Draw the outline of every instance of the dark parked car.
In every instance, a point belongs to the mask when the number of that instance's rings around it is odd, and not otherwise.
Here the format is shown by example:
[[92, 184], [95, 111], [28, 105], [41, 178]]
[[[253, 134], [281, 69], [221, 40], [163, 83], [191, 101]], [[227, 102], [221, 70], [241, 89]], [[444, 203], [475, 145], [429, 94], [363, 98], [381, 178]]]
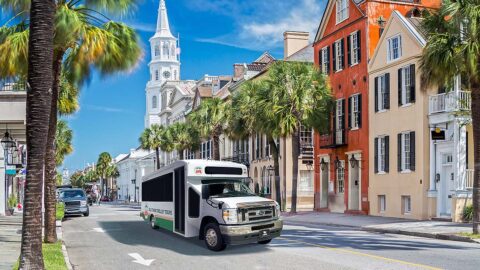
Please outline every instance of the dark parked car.
[[62, 189], [59, 193], [59, 200], [65, 204], [65, 215], [69, 215], [82, 214], [85, 216], [89, 216], [89, 208], [84, 190], [77, 188], [72, 189]]

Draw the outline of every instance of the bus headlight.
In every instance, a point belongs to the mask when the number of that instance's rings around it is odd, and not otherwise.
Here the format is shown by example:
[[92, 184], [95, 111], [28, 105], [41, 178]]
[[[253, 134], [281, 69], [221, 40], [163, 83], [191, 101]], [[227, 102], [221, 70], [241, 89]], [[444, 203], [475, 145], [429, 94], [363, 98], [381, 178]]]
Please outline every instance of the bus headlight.
[[224, 209], [223, 212], [223, 218], [225, 222], [225, 223], [229, 224], [233, 224], [238, 223], [238, 214], [237, 209]]

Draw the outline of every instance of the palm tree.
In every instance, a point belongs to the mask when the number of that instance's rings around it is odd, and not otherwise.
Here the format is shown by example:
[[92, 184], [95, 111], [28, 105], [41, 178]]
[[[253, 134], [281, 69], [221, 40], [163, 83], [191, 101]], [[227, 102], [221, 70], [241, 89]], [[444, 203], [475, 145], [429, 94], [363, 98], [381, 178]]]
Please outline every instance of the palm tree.
[[[53, 58], [54, 12], [54, 1], [32, 0], [30, 8], [30, 24], [28, 54], [28, 71], [27, 75], [29, 88], [27, 92], [26, 132], [28, 153], [27, 160], [27, 172], [25, 190], [20, 262], [19, 269], [44, 269], [42, 250], [42, 213], [41, 209], [43, 168], [45, 157], [51, 100], [50, 90], [52, 86], [53, 73], [52, 66], [44, 63], [50, 63]], [[2, 1], [1, 5], [7, 3], [15, 6], [20, 4], [15, 1]]]
[[96, 168], [95, 169], [97, 175], [100, 179], [101, 184], [102, 188], [102, 195], [107, 195], [107, 184], [106, 182], [108, 169], [112, 162], [112, 158], [110, 154], [107, 152], [102, 152], [99, 156], [97, 162]]
[[197, 150], [200, 144], [200, 140], [197, 131], [190, 125], [184, 122], [177, 122], [167, 127], [167, 133], [171, 133], [171, 139], [173, 143], [174, 149], [178, 152], [180, 160], [184, 160], [184, 150], [189, 150], [193, 151]]
[[[56, 131], [57, 115], [57, 102], [59, 95], [59, 88], [62, 82], [61, 77], [62, 69], [66, 70], [65, 74], [69, 76], [68, 80], [76, 84], [80, 84], [88, 79], [91, 73], [91, 66], [95, 67], [104, 75], [129, 69], [135, 65], [141, 54], [138, 38], [134, 30], [124, 24], [112, 21], [100, 12], [104, 12], [112, 14], [123, 14], [132, 8], [136, 1], [132, 0], [106, 1], [91, 0], [83, 1], [55, 1], [55, 23], [54, 56], [52, 63], [54, 75], [52, 89], [52, 99], [50, 115], [49, 132], [47, 138], [47, 150], [45, 165], [45, 192], [46, 230], [51, 233], [46, 234], [45, 242], [55, 242], [56, 238], [49, 237], [55, 233], [55, 183], [56, 173], [54, 144]], [[27, 51], [28, 29], [28, 21], [22, 8], [28, 6], [28, 0], [13, 1], [9, 0], [2, 0], [1, 6], [13, 11], [15, 15], [25, 19], [11, 27], [5, 26], [0, 29], [0, 42], [4, 39], [3, 43], [0, 47], [0, 52], [3, 56], [0, 60], [5, 60], [5, 66], [0, 74], [4, 76], [21, 76], [25, 70], [26, 64], [25, 52]]]
[[[110, 164], [107, 168], [106, 172], [106, 176], [108, 183], [108, 189], [112, 191], [113, 189], [113, 183], [114, 179], [119, 177], [120, 175], [120, 174], [116, 165], [114, 164]], [[117, 195], [113, 196], [110, 194], [111, 198], [116, 196]]]
[[70, 177], [70, 184], [75, 187], [78, 187], [83, 188], [84, 185], [86, 181], [85, 178], [83, 171], [75, 171]]
[[474, 211], [473, 222], [473, 233], [478, 234], [480, 230], [480, 119], [480, 48], [479, 44], [480, 36], [480, 0], [466, 0], [462, 1], [444, 0], [440, 9], [429, 13], [424, 21], [423, 26], [427, 35], [427, 43], [424, 49], [421, 61], [422, 81], [426, 86], [438, 86], [451, 85], [455, 77], [460, 76], [464, 82], [461, 88], [470, 91], [474, 142], [474, 161], [473, 206]]
[[267, 88], [262, 88], [258, 95], [261, 98], [257, 101], [257, 105], [264, 114], [266, 129], [270, 129], [271, 134], [277, 135], [281, 137], [291, 137], [292, 141], [292, 159], [293, 163], [292, 174], [292, 191], [291, 212], [296, 213], [297, 195], [298, 163], [298, 157], [300, 153], [300, 145], [299, 130], [302, 125], [308, 128], [313, 128], [318, 131], [322, 131], [327, 129], [329, 124], [329, 117], [332, 105], [332, 100], [329, 87], [326, 81], [326, 77], [317, 69], [313, 65], [305, 63], [289, 62], [276, 62], [269, 70], [266, 82]]
[[140, 144], [142, 149], [147, 150], [155, 150], [156, 156], [156, 166], [157, 170], [160, 169], [160, 147], [162, 147], [163, 143], [163, 137], [165, 132], [165, 128], [162, 126], [155, 124], [150, 127], [151, 128], [146, 128], [142, 133], [139, 139]]
[[219, 98], [212, 98], [210, 99], [204, 100], [196, 111], [189, 115], [189, 120], [199, 132], [202, 137], [206, 139], [212, 139], [212, 143], [213, 157], [214, 160], [220, 160], [220, 136], [225, 130], [228, 117], [227, 105], [224, 101]]
[[57, 167], [62, 165], [65, 157], [73, 152], [72, 140], [73, 138], [73, 132], [68, 126], [67, 122], [64, 120], [59, 120], [57, 123], [56, 135], [55, 137], [56, 165]]

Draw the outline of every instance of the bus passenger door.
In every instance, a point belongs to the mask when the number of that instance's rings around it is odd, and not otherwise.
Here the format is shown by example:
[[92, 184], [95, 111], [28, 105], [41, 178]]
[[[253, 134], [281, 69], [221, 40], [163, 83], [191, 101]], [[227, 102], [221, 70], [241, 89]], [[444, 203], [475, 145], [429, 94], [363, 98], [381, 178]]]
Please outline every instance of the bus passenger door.
[[174, 206], [175, 216], [174, 227], [176, 232], [183, 234], [185, 234], [185, 167], [175, 169], [174, 174], [175, 184], [174, 188], [175, 192]]

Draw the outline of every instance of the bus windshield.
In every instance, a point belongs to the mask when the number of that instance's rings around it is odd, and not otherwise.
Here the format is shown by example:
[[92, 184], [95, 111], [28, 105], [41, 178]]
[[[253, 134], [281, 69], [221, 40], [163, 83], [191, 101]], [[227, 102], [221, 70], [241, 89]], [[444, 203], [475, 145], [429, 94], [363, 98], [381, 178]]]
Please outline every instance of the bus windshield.
[[203, 183], [208, 186], [208, 192], [209, 196], [213, 198], [226, 197], [235, 197], [256, 196], [245, 184], [240, 181], [236, 180], [221, 180], [210, 183]]

